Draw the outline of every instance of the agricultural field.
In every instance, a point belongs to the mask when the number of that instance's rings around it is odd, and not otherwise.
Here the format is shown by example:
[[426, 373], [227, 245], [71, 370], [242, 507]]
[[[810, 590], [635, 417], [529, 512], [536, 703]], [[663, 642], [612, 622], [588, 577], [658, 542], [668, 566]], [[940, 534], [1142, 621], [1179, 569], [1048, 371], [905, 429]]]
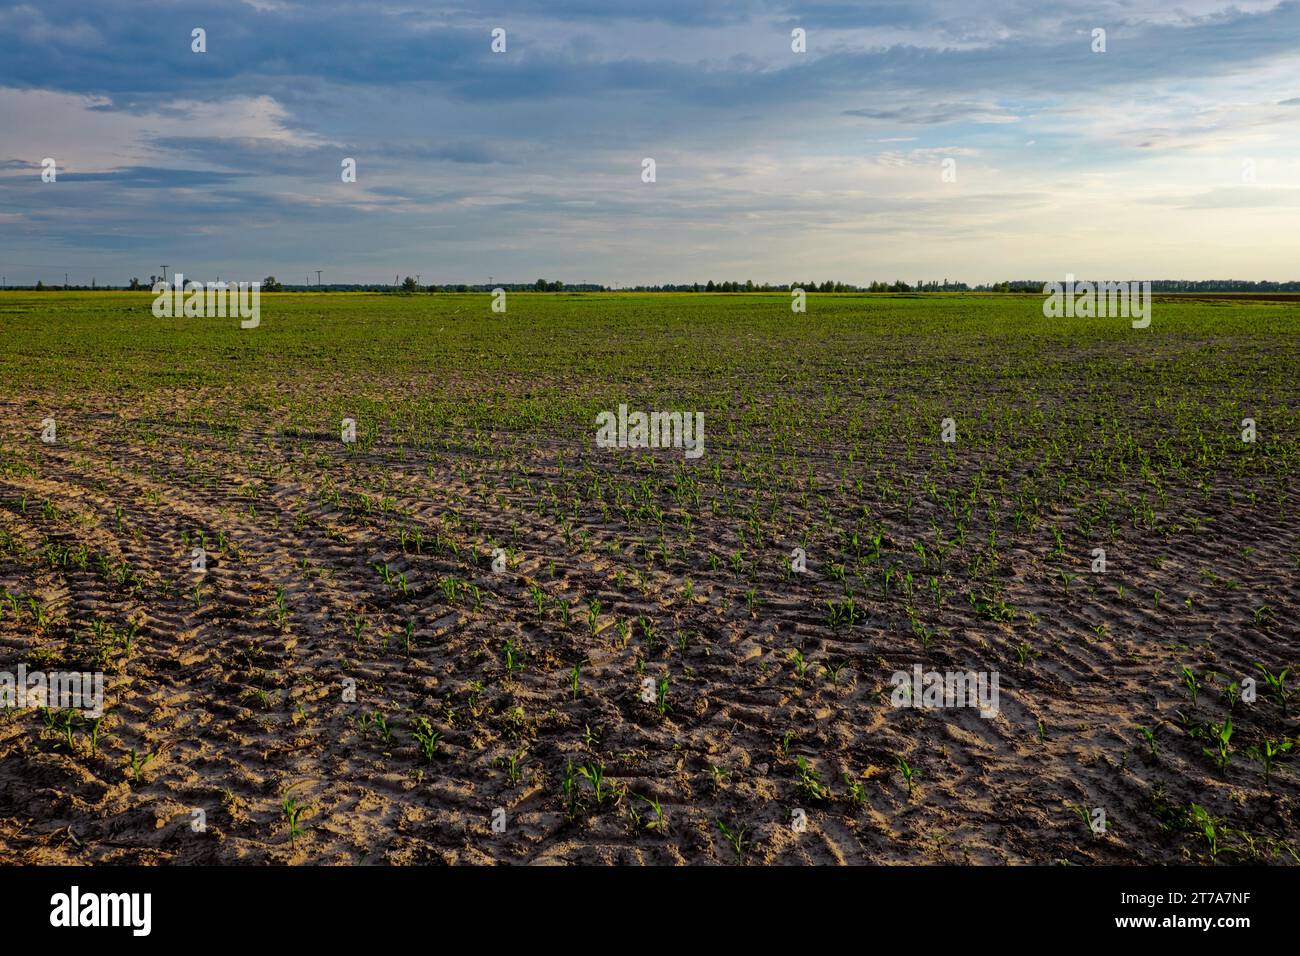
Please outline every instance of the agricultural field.
[[[1148, 329], [1117, 319], [1045, 319], [1039, 296], [810, 294], [804, 315], [783, 295], [510, 294], [506, 314], [493, 314], [489, 295], [264, 294], [257, 329], [226, 319], [154, 318], [148, 293], [0, 293], [0, 670], [103, 672], [103, 716], [40, 707], [0, 710], [0, 861], [31, 863], [1243, 864], [1300, 862], [1300, 694], [1300, 302], [1157, 297]], [[703, 413], [703, 451], [598, 447], [597, 416], [620, 408]], [[997, 676], [997, 710], [898, 704], [892, 675], [917, 669]]]

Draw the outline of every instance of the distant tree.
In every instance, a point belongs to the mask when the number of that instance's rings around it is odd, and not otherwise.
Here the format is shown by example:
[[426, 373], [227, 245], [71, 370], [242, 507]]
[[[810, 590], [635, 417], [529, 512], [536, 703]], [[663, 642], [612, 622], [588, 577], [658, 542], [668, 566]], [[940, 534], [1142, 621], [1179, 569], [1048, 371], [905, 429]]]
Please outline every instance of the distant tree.
[[45, 287], [42, 280], [38, 280], [35, 287], [36, 291], [44, 290]]
[[401, 291], [406, 294], [417, 292], [418, 286], [416, 280], [410, 276], [406, 276], [401, 285]]
[[716, 288], [714, 282], [711, 278], [707, 283], [705, 289], [706, 292], [714, 292]]
[[540, 278], [535, 282], [534, 287], [535, 291], [542, 292], [547, 291], [547, 284], [545, 279]]
[[129, 283], [129, 290], [136, 291], [141, 289], [141, 284], [139, 278], [133, 277]]
[[274, 276], [268, 276], [261, 282], [261, 291], [270, 292], [279, 292], [283, 290], [282, 284], [278, 282]]

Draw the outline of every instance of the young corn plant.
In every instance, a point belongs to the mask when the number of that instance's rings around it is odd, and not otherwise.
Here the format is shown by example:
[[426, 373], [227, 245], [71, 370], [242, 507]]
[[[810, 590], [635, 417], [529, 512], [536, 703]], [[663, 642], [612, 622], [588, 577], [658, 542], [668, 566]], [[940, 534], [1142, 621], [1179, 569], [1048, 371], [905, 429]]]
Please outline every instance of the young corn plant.
[[440, 747], [442, 735], [434, 729], [429, 720], [422, 716], [414, 716], [410, 722], [410, 730], [422, 755], [427, 763], [432, 763]]
[[633, 807], [629, 809], [634, 827], [662, 834], [666, 828], [667, 823], [661, 802], [658, 798], [648, 797], [633, 793], [630, 795], [646, 805], [648, 812], [643, 815]]
[[379, 733], [381, 740], [385, 746], [391, 745], [394, 731], [384, 715], [376, 711], [372, 716], [372, 723]]
[[1268, 695], [1282, 711], [1284, 717], [1289, 715], [1289, 702], [1293, 692], [1285, 685], [1289, 674], [1289, 668], [1285, 668], [1275, 675], [1263, 663], [1256, 663], [1254, 667], [1262, 673]]
[[1275, 763], [1284, 758], [1292, 751], [1295, 743], [1292, 739], [1287, 738], [1280, 741], [1266, 739], [1259, 744], [1248, 747], [1246, 753], [1253, 760], [1261, 765], [1262, 771], [1262, 777], [1266, 785], [1268, 785]]
[[1085, 827], [1094, 838], [1100, 835], [1099, 831], [1095, 828], [1088, 812], [1084, 807], [1078, 804], [1072, 803], [1067, 806], [1080, 818]]
[[101, 734], [105, 733], [104, 724], [107, 714], [103, 714], [90, 722], [90, 731], [88, 736], [90, 744], [90, 753], [93, 755], [98, 752], [99, 741]]
[[155, 758], [154, 754], [139, 755], [133, 747], [129, 753], [127, 765], [133, 783], [137, 785], [141, 783], [144, 768]]
[[899, 771], [907, 785], [909, 798], [912, 796], [914, 787], [914, 770], [902, 755], [894, 755], [894, 759]]
[[850, 773], [846, 772], [842, 776], [847, 789], [846, 800], [852, 806], [860, 809], [865, 805], [866, 799], [866, 793], [865, 788], [860, 779], [854, 778]]
[[1190, 821], [1194, 829], [1198, 830], [1203, 836], [1211, 855], [1212, 860], [1216, 860], [1219, 849], [1219, 838], [1225, 831], [1221, 820], [1213, 816], [1209, 811], [1197, 804], [1193, 803], [1190, 808]]
[[809, 663], [805, 658], [801, 651], [794, 649], [789, 653], [789, 658], [794, 668], [796, 679], [801, 681], [805, 679], [809, 667]]
[[1154, 731], [1144, 726], [1138, 725], [1136, 729], [1146, 742], [1148, 746], [1151, 758], [1154, 760], [1158, 759], [1158, 753], [1156, 740]]
[[1208, 724], [1208, 735], [1211, 747], [1202, 748], [1205, 755], [1213, 760], [1221, 773], [1226, 774], [1229, 761], [1229, 744], [1234, 731], [1230, 717], [1221, 724]]
[[821, 780], [819, 773], [807, 763], [804, 757], [800, 755], [797, 760], [797, 764], [795, 772], [795, 787], [798, 794], [807, 800], [814, 802], [828, 801], [831, 797], [831, 791]]
[[585, 762], [577, 767], [577, 773], [588, 782], [592, 789], [592, 795], [598, 808], [607, 802], [616, 803], [623, 794], [622, 789], [610, 783], [606, 777], [604, 765], [593, 760]]
[[522, 777], [523, 763], [528, 751], [524, 750], [498, 759], [499, 764], [505, 767], [507, 775], [507, 785], [516, 786]]
[[75, 746], [73, 734], [76, 723], [78, 719], [78, 713], [74, 710], [65, 710], [52, 715], [51, 721], [46, 721], [60, 734], [62, 743], [66, 743], [69, 751], [75, 753]]
[[296, 840], [304, 832], [300, 825], [300, 818], [306, 808], [297, 802], [294, 797], [286, 795], [281, 804], [281, 814], [289, 829], [291, 848], [295, 845]]
[[656, 711], [660, 717], [665, 716], [672, 708], [668, 700], [669, 680], [666, 674], [657, 684], [656, 697]]
[[503, 661], [508, 677], [513, 678], [516, 672], [523, 670], [523, 655], [522, 650], [512, 638], [507, 638], [503, 648]]
[[732, 848], [738, 859], [743, 859], [748, 845], [746, 838], [747, 829], [743, 827], [730, 827], [721, 820], [716, 820], [717, 825], [720, 832]]
[[1191, 705], [1195, 708], [1201, 686], [1194, 672], [1187, 666], [1181, 667], [1181, 674], [1184, 686], [1187, 692]]

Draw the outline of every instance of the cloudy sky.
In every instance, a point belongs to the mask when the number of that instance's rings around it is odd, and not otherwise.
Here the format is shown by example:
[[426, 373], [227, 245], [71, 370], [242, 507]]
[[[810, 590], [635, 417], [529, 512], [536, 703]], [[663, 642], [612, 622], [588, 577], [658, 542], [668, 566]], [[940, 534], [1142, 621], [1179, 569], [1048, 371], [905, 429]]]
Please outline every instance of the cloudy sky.
[[[754, 281], [1051, 278], [1071, 274], [1118, 278], [1300, 278], [1300, 2], [947, 0], [722, 0], [495, 0], [458, 5], [271, 0], [215, 3], [48, 0], [0, 5], [0, 270], [9, 282], [147, 279], [163, 262], [197, 277], [260, 278], [382, 281], [419, 272], [423, 281], [529, 281], [539, 276], [620, 284], [734, 278]], [[357, 183], [341, 182], [343, 158], [356, 158]], [[191, 52], [193, 29], [206, 29], [207, 53]], [[57, 182], [41, 182], [44, 158], [56, 159]], [[655, 159], [657, 182], [642, 183], [643, 158]], [[506, 30], [506, 53], [491, 52], [493, 29]], [[791, 50], [794, 29], [806, 30], [806, 53]], [[1105, 53], [1094, 52], [1096, 28], [1105, 29]]]

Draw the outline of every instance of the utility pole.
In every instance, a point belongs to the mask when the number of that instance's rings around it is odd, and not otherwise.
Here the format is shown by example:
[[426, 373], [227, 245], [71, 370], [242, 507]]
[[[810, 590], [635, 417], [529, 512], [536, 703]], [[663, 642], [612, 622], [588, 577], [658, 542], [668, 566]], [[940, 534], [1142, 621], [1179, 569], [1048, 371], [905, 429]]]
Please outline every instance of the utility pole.
[[161, 266], [163, 273], [164, 283], [168, 282], [167, 281], [167, 273], [168, 265], [164, 264]]
[[417, 272], [416, 278], [417, 284], [417, 288], [418, 288], [420, 281], [421, 278], [421, 274]]
[[316, 270], [317, 277], [318, 279], [317, 284], [318, 288], [321, 284], [321, 274], [323, 270]]
[[65, 278], [64, 289], [66, 290], [68, 287], [68, 274], [69, 273], [65, 272]]

